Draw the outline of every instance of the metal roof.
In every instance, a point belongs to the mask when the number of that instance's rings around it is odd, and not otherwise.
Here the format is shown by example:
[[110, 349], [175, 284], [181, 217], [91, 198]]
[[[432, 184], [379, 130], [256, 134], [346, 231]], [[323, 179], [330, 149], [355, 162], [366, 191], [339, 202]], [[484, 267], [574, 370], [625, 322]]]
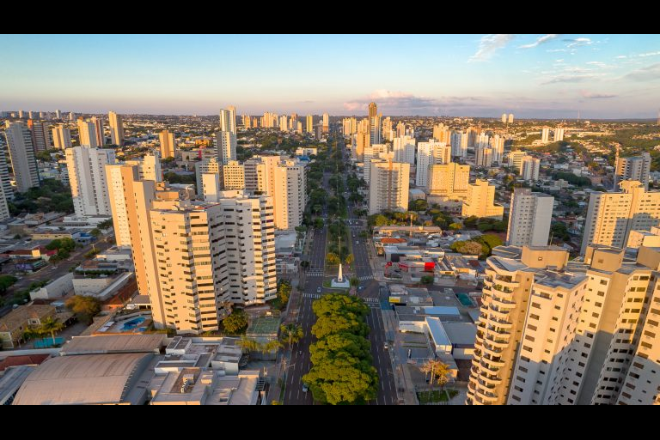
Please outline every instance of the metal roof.
[[158, 351], [161, 346], [163, 346], [167, 335], [159, 334], [153, 335], [116, 335], [81, 337], [76, 337], [62, 348], [61, 354], [64, 356], [86, 354], [130, 353], [152, 353]]

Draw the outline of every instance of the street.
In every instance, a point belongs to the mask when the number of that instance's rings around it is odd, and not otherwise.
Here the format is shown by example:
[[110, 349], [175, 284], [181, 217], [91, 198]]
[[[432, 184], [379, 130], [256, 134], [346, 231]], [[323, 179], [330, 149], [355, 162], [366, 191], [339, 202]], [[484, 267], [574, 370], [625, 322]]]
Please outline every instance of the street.
[[[397, 405], [398, 399], [390, 355], [385, 347], [387, 340], [381, 309], [380, 286], [374, 279], [368, 251], [368, 240], [359, 237], [360, 233], [367, 230], [366, 222], [355, 217], [354, 212], [355, 207], [349, 204], [349, 237], [352, 241], [356, 276], [361, 282], [361, 289], [358, 294], [372, 310], [367, 320], [370, 330], [371, 353], [380, 381], [377, 399], [369, 405]], [[326, 248], [328, 234], [327, 225], [321, 230], [315, 230], [311, 253], [308, 257], [310, 267], [306, 275], [304, 292], [302, 292], [301, 305], [297, 322], [302, 326], [305, 336], [299, 343], [294, 345], [289, 365], [286, 365], [284, 400], [284, 405], [313, 405], [313, 399], [310, 391], [304, 394], [302, 378], [312, 367], [309, 352], [309, 348], [313, 341], [311, 330], [316, 321], [312, 308], [313, 301], [330, 292], [323, 288]], [[323, 186], [327, 191], [330, 174], [326, 173], [323, 179]], [[345, 151], [342, 144], [344, 160], [346, 160]], [[327, 212], [323, 216], [327, 221]]]

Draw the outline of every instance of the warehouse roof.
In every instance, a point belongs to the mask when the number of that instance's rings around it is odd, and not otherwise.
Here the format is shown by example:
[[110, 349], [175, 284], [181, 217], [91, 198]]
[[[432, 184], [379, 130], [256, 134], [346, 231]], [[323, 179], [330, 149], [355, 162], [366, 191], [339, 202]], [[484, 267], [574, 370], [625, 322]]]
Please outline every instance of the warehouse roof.
[[81, 337], [76, 337], [62, 348], [61, 354], [65, 356], [85, 354], [133, 353], [147, 353], [158, 352], [163, 345], [167, 335], [159, 334], [153, 335], [116, 335]]
[[131, 379], [140, 373], [140, 371], [153, 356], [149, 354], [114, 354], [110, 355], [70, 356], [53, 358], [47, 361], [39, 367], [28, 377], [15, 398], [14, 405], [78, 405], [131, 403], [125, 402], [125, 398], [129, 391]]

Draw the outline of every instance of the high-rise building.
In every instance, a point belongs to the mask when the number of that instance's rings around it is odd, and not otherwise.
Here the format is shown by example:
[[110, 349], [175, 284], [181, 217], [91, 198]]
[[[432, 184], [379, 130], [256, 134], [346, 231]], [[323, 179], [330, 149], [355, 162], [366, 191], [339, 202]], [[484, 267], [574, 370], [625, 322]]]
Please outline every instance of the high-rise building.
[[216, 133], [216, 147], [218, 154], [218, 159], [219, 163], [226, 165], [232, 160], [236, 160], [237, 156], [236, 150], [237, 148], [237, 139], [235, 133], [221, 131]]
[[437, 164], [444, 164], [451, 163], [451, 147], [449, 147], [444, 143], [432, 141], [428, 142], [419, 142], [417, 149], [417, 162], [416, 187], [426, 188], [428, 186], [429, 172], [429, 166]]
[[274, 184], [272, 194], [267, 194], [272, 196], [274, 203], [275, 225], [277, 229], [284, 230], [292, 230], [302, 225], [305, 210], [307, 202], [307, 185], [306, 166], [301, 162], [293, 160], [285, 160], [268, 172], [274, 173], [273, 180]]
[[39, 177], [32, 139], [31, 133], [24, 123], [19, 121], [15, 122], [6, 121], [6, 126], [5, 133], [13, 171], [18, 193], [26, 193], [30, 188], [39, 186]]
[[540, 178], [540, 159], [535, 158], [531, 156], [527, 156], [523, 158], [521, 165], [521, 175], [524, 180], [531, 181], [538, 181]]
[[370, 121], [378, 115], [378, 110], [377, 105], [375, 102], [371, 102], [368, 106], [368, 116]]
[[490, 138], [486, 132], [482, 132], [477, 135], [475, 143], [475, 149], [483, 149], [488, 148], [490, 144], [489, 139], [490, 141]]
[[415, 138], [408, 136], [394, 138], [393, 145], [394, 161], [400, 163], [408, 163], [412, 166], [414, 166], [416, 162], [415, 163], [417, 152], [416, 142]]
[[441, 165], [431, 165], [429, 173], [429, 183], [427, 188], [430, 195], [434, 196], [441, 197], [447, 200], [467, 200], [470, 183], [470, 166], [466, 165], [460, 165], [456, 163]]
[[658, 291], [655, 270], [660, 262], [660, 253], [657, 248], [641, 248], [636, 260], [626, 259], [624, 250], [597, 246], [588, 248], [584, 262], [567, 262], [568, 253], [558, 248], [511, 247], [494, 249], [494, 257], [489, 259], [471, 377], [468, 389], [468, 404], [551, 405], [576, 405], [653, 404], [657, 399], [658, 380], [655, 357], [650, 352], [654, 347], [657, 310], [647, 313], [644, 304], [651, 304]]
[[370, 165], [372, 160], [376, 160], [380, 159], [387, 160], [394, 160], [394, 155], [390, 153], [388, 144], [377, 144], [366, 148], [364, 154], [364, 178], [368, 185], [370, 183], [371, 169]]
[[55, 118], [59, 120], [60, 119], [62, 119], [62, 114], [61, 110], [55, 110]]
[[537, 273], [550, 268], [555, 271], [562, 271], [568, 263], [569, 253], [561, 248], [501, 248], [494, 249], [493, 256], [487, 260], [486, 276], [479, 319], [477, 323], [477, 335], [467, 398], [467, 405], [502, 405], [506, 403], [514, 374], [513, 365], [522, 340], [522, 331], [525, 325], [531, 290]]
[[504, 213], [504, 207], [494, 204], [495, 198], [495, 186], [491, 185], [485, 180], [478, 180], [474, 183], [469, 185], [467, 201], [463, 204], [462, 216], [467, 217], [490, 218], [502, 221]]
[[139, 174], [139, 167], [136, 165], [124, 164], [116, 164], [112, 165], [106, 165], [106, 174], [110, 204], [112, 213], [116, 244], [120, 247], [131, 247], [131, 232], [129, 222], [129, 209], [135, 210], [135, 207], [130, 207], [128, 203], [130, 189], [124, 185], [130, 185], [134, 182], [140, 181]]
[[441, 124], [434, 125], [433, 130], [433, 138], [436, 142], [440, 142], [449, 145], [451, 144], [451, 132], [448, 127], [441, 123]]
[[399, 122], [396, 127], [396, 137], [400, 138], [404, 137], [409, 134], [407, 133], [406, 126], [403, 122]]
[[455, 157], [466, 158], [468, 155], [468, 136], [464, 132], [460, 131], [452, 131], [451, 136], [452, 156]]
[[314, 128], [313, 121], [313, 115], [307, 115], [306, 120], [306, 132], [309, 133], [313, 133], [314, 131], [313, 126]]
[[213, 174], [218, 176], [218, 184], [221, 189], [222, 187], [221, 173], [222, 169], [222, 163], [220, 163], [216, 157], [212, 157], [195, 163], [196, 177], [196, 187], [198, 196], [203, 196], [203, 176], [209, 174]]
[[512, 151], [508, 157], [508, 166], [513, 168], [517, 170], [518, 172], [522, 173], [522, 162], [525, 157], [527, 157], [527, 153], [523, 151]]
[[123, 119], [121, 115], [111, 111], [109, 114], [109, 122], [111, 137], [111, 142], [115, 145], [122, 146], [125, 138], [123, 123]]
[[0, 185], [2, 188], [2, 198], [6, 200], [10, 201], [14, 199], [14, 191], [12, 187], [11, 182], [6, 154], [4, 149], [0, 148]]
[[588, 246], [595, 244], [609, 246], [617, 248], [624, 248], [628, 242], [631, 231], [648, 231], [660, 225], [660, 192], [647, 192], [641, 182], [631, 181], [623, 181], [621, 185], [622, 192], [600, 193], [592, 193], [584, 228], [584, 238], [581, 252], [583, 256]]
[[479, 135], [479, 130], [475, 127], [469, 127], [466, 131], [467, 136], [468, 140], [468, 148], [470, 149], [474, 149], [476, 148], [478, 133]]
[[477, 147], [476, 154], [476, 167], [488, 168], [492, 167], [494, 160], [494, 152], [492, 148], [488, 147], [482, 148], [484, 147]]
[[548, 195], [543, 193], [533, 193], [529, 188], [515, 188], [512, 198], [507, 239], [507, 245], [523, 247], [524, 246], [540, 247], [548, 245], [554, 207], [554, 197]]
[[545, 144], [549, 143], [550, 141], [550, 128], [548, 127], [544, 127], [541, 132], [541, 142]]
[[344, 136], [348, 137], [353, 135], [353, 134], [357, 133], [357, 121], [355, 117], [350, 117], [352, 118], [344, 118], [342, 122], [342, 127]]
[[380, 144], [382, 141], [382, 128], [380, 115], [370, 119], [370, 141], [372, 145], [376, 144]]
[[564, 140], [565, 134], [565, 130], [563, 127], [559, 126], [555, 128], [554, 133], [554, 142], [559, 142]]
[[371, 176], [369, 188], [369, 211], [370, 215], [378, 214], [385, 210], [392, 211], [407, 211], [409, 203], [410, 164], [406, 163], [395, 163], [390, 160], [375, 159], [370, 162], [371, 171], [370, 172]]
[[507, 115], [505, 112], [502, 116], [502, 123], [505, 124], [507, 123]]
[[500, 165], [504, 164], [503, 163], [505, 148], [505, 137], [498, 135], [500, 134], [496, 134], [490, 138], [490, 146], [493, 150], [493, 161], [498, 163]]
[[96, 124], [88, 120], [87, 121], [79, 119], [77, 123], [79, 139], [80, 146], [87, 146], [91, 148], [97, 148], [102, 146], [98, 142], [98, 136], [96, 132]]
[[172, 133], [167, 130], [164, 130], [159, 133], [160, 149], [162, 159], [175, 158], [176, 156], [176, 145], [174, 133]]
[[163, 182], [163, 175], [161, 165], [161, 157], [159, 151], [149, 151], [143, 158], [139, 159], [126, 161], [125, 163], [131, 165], [137, 165], [139, 170], [139, 180], [152, 181], [158, 183]]
[[641, 182], [647, 191], [649, 187], [652, 160], [650, 153], [646, 152], [642, 153], [640, 156], [630, 157], [620, 157], [617, 151], [616, 169], [615, 174], [615, 189], [618, 189], [618, 185], [623, 181], [630, 180]]
[[358, 161], [364, 161], [364, 150], [372, 145], [371, 139], [370, 122], [366, 119], [362, 119], [358, 125], [357, 132], [356, 140], [355, 142], [356, 148], [355, 150]]
[[244, 128], [247, 129], [248, 129], [252, 128], [252, 124], [251, 117], [248, 115], [243, 115], [243, 120], [242, 118]]
[[115, 163], [115, 151], [110, 149], [100, 149], [83, 146], [81, 147], [74, 147], [66, 150], [66, 158], [75, 212], [78, 217], [93, 216], [112, 216], [112, 209], [110, 203], [106, 170], [106, 165], [111, 165]]
[[102, 148], [106, 143], [103, 119], [97, 117], [93, 117], [89, 120], [94, 124], [97, 141], [97, 145]]
[[288, 122], [288, 118], [286, 115], [282, 115], [279, 119], [279, 125], [280, 131], [288, 131], [289, 129]]
[[328, 113], [324, 113], [322, 116], [322, 128], [324, 133], [327, 133], [329, 130], [329, 115]]
[[72, 147], [71, 137], [71, 133], [69, 129], [62, 124], [59, 124], [52, 129], [52, 136], [55, 149], [63, 150]]
[[225, 226], [225, 234], [228, 268], [228, 292], [229, 300], [233, 303], [247, 306], [261, 304], [276, 298], [277, 290], [274, 216], [272, 198], [267, 196], [255, 197], [248, 197], [220, 198], [219, 203], [222, 214], [222, 222]]
[[223, 188], [226, 190], [246, 190], [245, 175], [245, 167], [236, 161], [231, 161], [227, 165], [222, 166], [222, 174]]
[[514, 122], [514, 116], [513, 114], [509, 114], [508, 120], [508, 124], [513, 124]]
[[7, 220], [11, 217], [7, 201], [9, 195], [5, 195], [5, 186], [4, 177], [2, 172], [0, 172], [0, 222]]
[[236, 119], [236, 107], [230, 106], [226, 109], [222, 109], [220, 112], [220, 131], [225, 132], [230, 132], [235, 135], [237, 134]]
[[50, 150], [52, 147], [52, 141], [50, 133], [50, 127], [47, 122], [43, 121], [37, 121], [29, 118], [28, 123], [28, 128], [30, 129], [32, 138], [32, 142], [35, 154], [36, 154]]

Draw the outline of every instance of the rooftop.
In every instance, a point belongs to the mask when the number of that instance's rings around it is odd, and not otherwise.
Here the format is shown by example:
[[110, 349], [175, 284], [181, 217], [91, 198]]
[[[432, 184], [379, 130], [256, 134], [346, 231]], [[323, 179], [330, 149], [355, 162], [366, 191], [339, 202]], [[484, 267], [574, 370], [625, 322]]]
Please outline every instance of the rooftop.
[[118, 335], [75, 337], [62, 348], [61, 355], [66, 356], [88, 354], [132, 353], [156, 353], [164, 344], [167, 335], [159, 334], [153, 335]]
[[0, 362], [0, 373], [4, 371], [9, 368], [28, 365], [29, 366], [36, 366], [41, 364], [48, 359], [51, 355], [46, 354], [44, 355], [37, 355], [15, 356], [11, 356], [4, 359]]
[[55, 307], [48, 305], [40, 305], [32, 304], [30, 305], [22, 306], [12, 311], [7, 315], [0, 319], [0, 332], [13, 332], [27, 326], [29, 319], [43, 319], [47, 317], [55, 315], [56, 311]]

